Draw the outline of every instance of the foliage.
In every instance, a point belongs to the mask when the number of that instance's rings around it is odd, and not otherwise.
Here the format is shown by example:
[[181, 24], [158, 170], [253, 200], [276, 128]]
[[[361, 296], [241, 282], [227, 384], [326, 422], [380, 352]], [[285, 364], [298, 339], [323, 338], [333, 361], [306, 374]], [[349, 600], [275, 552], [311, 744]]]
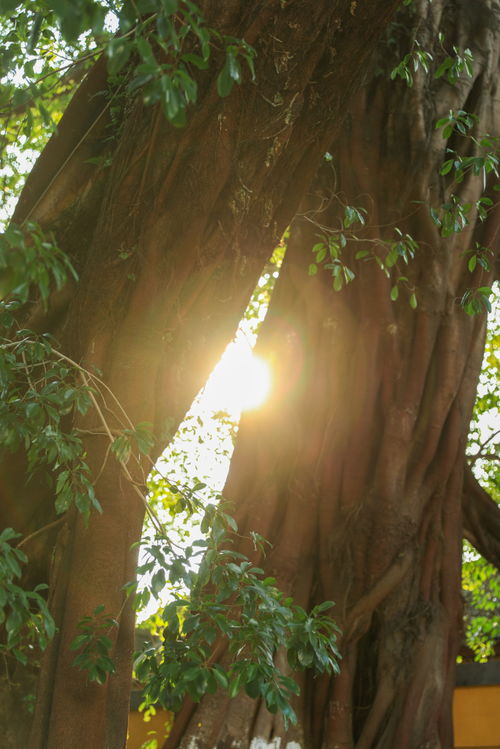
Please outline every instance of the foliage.
[[414, 81], [413, 75], [421, 68], [425, 73], [429, 73], [429, 68], [433, 58], [429, 52], [422, 48], [416, 39], [414, 48], [409, 52], [403, 58], [391, 72], [390, 77], [392, 81], [399, 77], [411, 88]]
[[481, 557], [466, 542], [464, 552], [464, 559], [462, 577], [462, 586], [464, 591], [466, 604], [465, 621], [465, 641], [467, 645], [473, 652], [475, 660], [484, 661], [495, 654], [495, 646], [500, 640], [500, 575], [498, 571]]
[[[444, 58], [434, 71], [434, 78], [444, 78], [452, 85], [457, 83], [461, 75], [473, 76], [473, 56], [469, 47], [462, 50], [452, 44], [452, 54], [448, 54], [444, 46], [445, 40], [441, 32], [438, 39], [444, 53]], [[427, 50], [423, 49], [418, 40], [414, 40], [413, 47], [390, 73], [390, 78], [394, 80], [399, 77], [411, 88], [414, 82], [414, 74], [421, 68], [424, 73], [428, 74], [434, 61], [434, 56]]]
[[[367, 210], [361, 207], [346, 205], [342, 207], [343, 214], [340, 219], [340, 229], [322, 227], [323, 233], [317, 237], [321, 240], [313, 246], [314, 262], [310, 263], [308, 269], [309, 275], [316, 275], [320, 266], [331, 272], [333, 291], [340, 291], [355, 279], [356, 273], [352, 270], [351, 263], [347, 264], [344, 251], [352, 250], [349, 255], [355, 262], [375, 261], [387, 278], [392, 278], [393, 282], [390, 294], [391, 301], [395, 301], [399, 298], [400, 288], [404, 287], [408, 291], [410, 307], [416, 308], [417, 304], [416, 291], [406, 275], [401, 275], [401, 263], [407, 265], [413, 259], [418, 248], [417, 242], [407, 233], [403, 233], [398, 227], [394, 228], [394, 240], [377, 239], [373, 240], [355, 233], [353, 228], [357, 225], [364, 228], [367, 218]], [[356, 246], [361, 246], [362, 249], [355, 250]]]
[[13, 655], [21, 664], [26, 664], [34, 648], [44, 648], [55, 632], [55, 623], [48, 609], [43, 593], [48, 587], [44, 584], [39, 584], [32, 590], [25, 590], [20, 584], [22, 576], [22, 566], [28, 562], [27, 557], [22, 550], [12, 545], [21, 535], [6, 527], [0, 534], [0, 624], [5, 628], [6, 640], [0, 644], [0, 653]]
[[[227, 96], [235, 84], [240, 84], [245, 76], [245, 68], [254, 80], [254, 50], [242, 39], [223, 34], [207, 25], [197, 5], [190, 0], [140, 0], [116, 3], [111, 0], [79, 0], [71, 3], [60, 0], [38, 0], [29, 3], [18, 0], [0, 0], [0, 37], [2, 41], [0, 57], [0, 119], [4, 120], [3, 136], [0, 140], [0, 174], [5, 191], [2, 205], [9, 206], [33, 160], [33, 154], [40, 150], [61, 116], [77, 81], [83, 77], [90, 66], [101, 55], [106, 55], [108, 72], [115, 91], [113, 98], [120, 92], [141, 96], [146, 105], [159, 104], [170, 123], [177, 127], [185, 125], [188, 110], [197, 100], [200, 74], [208, 69], [211, 56], [219, 68], [216, 85], [219, 96]], [[26, 158], [19, 160], [18, 145], [32, 149]]]
[[11, 292], [0, 304], [0, 393], [0, 443], [4, 449], [14, 452], [22, 447], [27, 455], [28, 481], [39, 475], [42, 468], [51, 468], [43, 473], [43, 479], [54, 487], [56, 512], [65, 512], [73, 501], [87, 516], [92, 506], [100, 510], [90, 477], [90, 471], [84, 460], [82, 442], [78, 433], [64, 430], [63, 423], [74, 412], [84, 414], [90, 408], [92, 391], [87, 382], [58, 350], [52, 337], [47, 334], [37, 334], [19, 325], [20, 310], [33, 292], [38, 292], [42, 305], [46, 304], [51, 288], [60, 289], [68, 278], [76, 275], [68, 260], [49, 237], [45, 237], [37, 226], [29, 224], [24, 231], [11, 225], [0, 239], [0, 265], [4, 291]]
[[30, 290], [34, 284], [40, 295], [42, 303], [45, 307], [49, 296], [51, 281], [55, 284], [56, 289], [61, 289], [70, 276], [76, 280], [76, 274], [69, 260], [56, 245], [51, 236], [45, 236], [38, 226], [32, 222], [28, 222], [24, 229], [11, 223], [0, 237], [0, 300], [11, 294], [17, 303], [23, 304], [27, 302]]
[[[440, 176], [448, 178], [447, 198], [440, 207], [429, 206], [430, 217], [444, 238], [463, 231], [472, 218], [484, 221], [495, 204], [489, 194], [483, 194], [475, 203], [463, 202], [452, 190], [454, 185], [460, 185], [469, 175], [482, 176], [484, 190], [499, 191], [500, 183], [487, 186], [490, 177], [499, 178], [498, 138], [486, 133], [479, 133], [480, 122], [478, 116], [462, 109], [450, 110], [447, 115], [438, 119], [435, 124], [435, 128], [442, 131], [442, 137], [446, 140], [458, 136], [463, 139], [459, 148], [446, 147], [447, 157], [439, 170]], [[434, 79], [443, 79], [453, 86], [458, 84], [461, 78], [474, 76], [473, 54], [469, 48], [461, 49], [455, 45], [449, 46], [442, 32], [438, 35], [437, 53], [432, 54], [415, 38], [411, 49], [391, 72], [391, 79], [401, 78], [410, 88], [414, 83], [414, 75], [421, 69], [423, 75], [432, 75]], [[490, 297], [492, 292], [490, 287], [480, 286], [468, 289], [460, 302], [469, 315], [491, 311]], [[468, 270], [472, 273], [478, 263], [488, 271], [491, 249], [477, 246], [469, 252]], [[390, 298], [398, 297], [394, 288]], [[411, 300], [417, 301], [412, 294]]]
[[[500, 503], [500, 460], [499, 404], [498, 383], [500, 376], [500, 328], [499, 305], [497, 300], [494, 305], [490, 318], [481, 375], [469, 435], [468, 452], [469, 460], [476, 477], [494, 500]], [[493, 654], [495, 645], [500, 639], [499, 615], [500, 611], [500, 573], [490, 564], [485, 561], [466, 541], [464, 547], [463, 584], [466, 606], [465, 618], [466, 632], [466, 644], [473, 652], [476, 660], [484, 660]]]
[[[476, 115], [457, 108], [435, 122], [435, 129], [442, 130], [442, 137], [446, 140], [458, 135], [467, 141], [466, 156], [454, 148], [447, 147], [446, 152], [449, 156], [440, 167], [439, 174], [448, 178], [450, 186], [447, 198], [439, 207], [427, 206], [432, 220], [444, 239], [461, 232], [469, 225], [471, 218], [483, 222], [494, 208], [494, 202], [488, 193], [473, 202], [463, 202], [450, 188], [461, 183], [470, 175], [482, 177], [484, 190], [492, 188], [488, 184], [491, 178], [499, 179], [498, 138], [478, 131], [479, 119]], [[363, 228], [368, 217], [365, 209], [341, 205], [340, 229], [321, 227], [320, 241], [313, 246], [314, 262], [309, 263], [309, 275], [315, 275], [320, 265], [331, 271], [334, 291], [338, 291], [354, 280], [356, 275], [344, 257], [354, 247], [354, 261], [375, 260], [387, 277], [393, 276], [394, 280], [390, 294], [391, 301], [396, 301], [400, 295], [400, 284], [407, 288], [411, 308], [417, 308], [417, 295], [407, 276], [402, 274], [397, 264], [401, 261], [408, 264], [418, 250], [418, 244], [413, 237], [395, 227], [395, 241], [372, 240], [356, 234], [351, 227], [357, 224]], [[414, 75], [421, 69], [423, 75], [433, 74], [434, 79], [444, 78], [450, 85], [456, 85], [461, 76], [473, 76], [473, 57], [470, 49], [461, 50], [453, 44], [449, 54], [444, 36], [440, 33], [438, 37], [439, 53], [443, 60], [438, 64], [433, 55], [415, 39], [412, 48], [392, 70], [389, 77], [393, 80], [400, 78], [411, 88], [414, 83]], [[488, 286], [473, 286], [465, 291], [461, 303], [466, 313], [472, 315], [491, 311], [492, 289]], [[489, 270], [492, 250], [477, 243], [465, 252], [468, 270], [473, 273], [477, 266]], [[500, 183], [492, 186], [493, 191], [500, 191]], [[331, 161], [332, 155], [327, 152], [324, 159]], [[363, 248], [356, 251], [356, 244], [361, 244]]]
[[[77, 43], [68, 46], [48, 17], [42, 24], [39, 11], [42, 7], [42, 3], [34, 2], [7, 13], [4, 3], [0, 9], [0, 68], [1, 72], [0, 83], [0, 177], [2, 189], [0, 193], [0, 208], [4, 218], [10, 210], [37, 155], [54, 129], [68, 103], [76, 83], [81, 79], [94, 59], [91, 49], [94, 43], [88, 34], [81, 36]], [[38, 41], [33, 46], [34, 36], [38, 35]]]
[[[334, 604], [326, 602], [316, 607], [308, 614], [277, 588], [275, 579], [268, 576], [242, 554], [231, 550], [232, 535], [237, 531], [234, 519], [210, 504], [205, 510], [201, 528], [209, 537], [197, 540], [184, 551], [184, 559], [158, 539], [147, 547], [148, 560], [140, 569], [141, 574], [154, 572], [150, 581], [151, 592], [156, 593], [166, 585], [165, 572], [172, 587], [184, 583], [189, 591], [189, 595], [177, 593], [167, 604], [155, 622], [157, 631], [162, 628], [160, 648], [150, 647], [138, 655], [135, 666], [136, 677], [144, 684], [145, 705], [158, 703], [176, 711], [187, 694], [196, 702], [206, 693], [212, 693], [222, 686], [232, 698], [243, 688], [251, 698], [261, 696], [271, 712], [282, 711], [285, 721], [297, 719], [290, 702], [291, 695], [299, 693], [298, 685], [278, 667], [275, 656], [277, 649], [285, 649], [292, 670], [309, 667], [318, 672], [338, 671], [338, 653], [335, 643], [338, 630], [332, 619], [323, 614]], [[198, 556], [202, 562], [197, 571], [189, 567]], [[263, 539], [254, 533], [254, 543], [262, 548]], [[221, 657], [227, 648], [231, 656], [230, 661]]]
[[86, 671], [89, 681], [94, 681], [99, 684], [104, 684], [109, 674], [114, 673], [115, 667], [110, 655], [113, 643], [108, 635], [111, 629], [118, 626], [118, 621], [113, 617], [105, 613], [105, 607], [102, 603], [94, 609], [92, 616], [83, 617], [78, 624], [79, 633], [71, 643], [71, 650], [80, 651], [73, 662], [74, 666]]

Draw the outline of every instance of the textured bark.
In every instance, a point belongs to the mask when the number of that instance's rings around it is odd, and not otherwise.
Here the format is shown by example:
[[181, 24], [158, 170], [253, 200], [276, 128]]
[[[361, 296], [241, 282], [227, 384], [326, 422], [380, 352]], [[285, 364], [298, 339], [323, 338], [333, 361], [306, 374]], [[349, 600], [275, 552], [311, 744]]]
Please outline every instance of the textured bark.
[[[257, 86], [248, 82], [223, 101], [215, 93], [216, 66], [200, 80], [200, 98], [184, 131], [174, 131], [158, 112], [124, 96], [124, 86], [108, 91], [104, 63], [98, 63], [75, 97], [57, 132], [28, 180], [14, 217], [18, 223], [30, 218], [55, 232], [59, 244], [69, 253], [80, 275], [79, 285], [54, 296], [47, 314], [35, 306], [25, 320], [26, 326], [56, 334], [64, 352], [87, 368], [97, 367], [134, 422], [149, 421], [154, 424], [158, 451], [168, 441], [167, 431], [179, 421], [236, 327], [263, 265], [293, 215], [327, 145], [338, 132], [348, 98], [360, 81], [363, 65], [397, 4], [396, 0], [281, 3], [277, 0], [249, 4], [235, 1], [202, 3], [208, 22], [257, 46]], [[71, 746], [119, 747], [124, 745], [133, 635], [133, 613], [123, 601], [122, 584], [133, 577], [135, 560], [129, 545], [139, 538], [144, 510], [133, 489], [107, 455], [105, 436], [88, 436], [86, 448], [104, 515], [92, 517], [87, 528], [73, 511], [45, 535], [39, 534], [25, 548], [31, 558], [31, 579], [44, 578], [50, 565], [51, 603], [60, 630], [43, 663], [31, 747], [61, 749]], [[88, 685], [85, 676], [70, 665], [74, 656], [68, 649], [78, 620], [102, 603], [120, 620], [112, 654], [118, 670], [105, 686]], [[23, 456], [4, 459], [1, 480], [3, 522], [28, 535], [54, 521], [53, 498], [42, 486], [23, 485]], [[94, 413], [73, 424], [89, 432], [101, 428]], [[102, 156], [100, 166], [88, 161]], [[133, 478], [144, 481], [140, 469]], [[110, 427], [118, 426], [110, 414]]]
[[[437, 174], [447, 147], [461, 148], [455, 135], [448, 144], [434, 128], [435, 120], [458, 108], [478, 113], [482, 130], [499, 135], [498, 103], [495, 98], [500, 48], [490, 2], [467, 4], [442, 1], [418, 4], [388, 32], [393, 42], [408, 32], [439, 58], [435, 41], [440, 28], [448, 44], [471, 48], [475, 58], [473, 78], [462, 77], [456, 86], [417, 74], [412, 89], [376, 76], [357, 94], [343, 136], [329, 149], [334, 155], [333, 169], [318, 181], [317, 191], [293, 226], [288, 250], [260, 339], [260, 354], [272, 361], [276, 386], [271, 403], [258, 412], [243, 418], [225, 492], [235, 503], [240, 532], [258, 531], [275, 544], [267, 559], [259, 562], [304, 606], [331, 598], [341, 630], [342, 673], [334, 679], [301, 676], [302, 695], [295, 702], [299, 725], [285, 729], [282, 720], [248, 698], [207, 697], [197, 706], [185, 704], [164, 747], [188, 749], [259, 747], [323, 749], [452, 749], [451, 703], [457, 654], [461, 636], [461, 587], [462, 495], [465, 443], [482, 356], [485, 316], [467, 317], [458, 303], [467, 287], [486, 285], [493, 275], [479, 268], [471, 277], [462, 253], [477, 241], [498, 251], [498, 208], [482, 224], [474, 214], [465, 232], [443, 240], [428, 214], [428, 203], [437, 208], [453, 192], [468, 200], [477, 200], [483, 188], [480, 179], [470, 177], [457, 187]], [[338, 226], [339, 204], [366, 205], [370, 218], [364, 241], [345, 251], [345, 259], [360, 276], [340, 294], [332, 291], [328, 270], [308, 278], [307, 270], [321, 226]], [[404, 272], [417, 289], [418, 307], [412, 310], [403, 291], [396, 303], [389, 300], [392, 283], [373, 263], [354, 262], [355, 250], [377, 248], [377, 241], [392, 236], [396, 225], [419, 241], [419, 253]], [[470, 492], [464, 491], [465, 517], [469, 517]], [[314, 211], [319, 199], [328, 208]]]

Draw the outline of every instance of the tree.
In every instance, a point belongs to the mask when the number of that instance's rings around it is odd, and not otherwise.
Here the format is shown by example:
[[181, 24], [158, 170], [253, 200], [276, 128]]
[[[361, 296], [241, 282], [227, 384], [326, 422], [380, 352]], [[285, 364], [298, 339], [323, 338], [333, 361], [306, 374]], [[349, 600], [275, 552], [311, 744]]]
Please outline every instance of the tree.
[[[495, 4], [434, 2], [412, 6], [390, 26], [383, 48], [372, 62], [372, 74], [353, 100], [343, 134], [328, 148], [334, 159], [323, 171], [293, 225], [285, 259], [258, 346], [273, 364], [277, 386], [270, 405], [243, 418], [224, 494], [233, 501], [241, 534], [255, 528], [274, 544], [264, 566], [306, 608], [326, 598], [336, 602], [336, 617], [341, 629], [341, 674], [317, 679], [306, 672], [295, 705], [299, 724], [286, 727], [282, 719], [242, 694], [235, 699], [205, 697], [199, 705], [185, 704], [165, 747], [309, 747], [404, 748], [453, 746], [451, 707], [456, 658], [462, 635], [460, 579], [462, 539], [465, 535], [499, 568], [498, 546], [499, 510], [466, 467], [465, 445], [481, 361], [485, 331], [484, 296], [496, 272], [492, 253], [498, 253], [498, 207], [493, 202], [496, 166], [489, 170], [485, 151], [498, 136], [498, 108], [494, 95], [499, 51]], [[483, 313], [467, 316], [459, 300], [472, 312], [471, 303]], [[403, 81], [389, 83], [389, 69]], [[416, 41], [405, 59], [408, 39]]]
[[[139, 41], [117, 82], [115, 76], [121, 41], [134, 33], [135, 15], [121, 39], [107, 42], [108, 68], [104, 57], [97, 61], [81, 85], [27, 181], [12, 220], [24, 229], [33, 220], [67, 253], [80, 279], [31, 303], [17, 317], [22, 327], [57, 336], [61, 354], [77, 364], [86, 388], [88, 374], [98, 370], [105, 388], [122, 404], [132, 424], [152, 423], [157, 455], [169, 439], [164, 426], [176, 425], [233, 331], [265, 261], [293, 215], [325, 149], [338, 132], [348, 98], [360, 80], [365, 62], [398, 3], [379, 0], [361, 8], [355, 3], [263, 3], [251, 8], [240, 2], [225, 3], [223, 12], [212, 2], [202, 6], [208, 28], [215, 28], [227, 51], [214, 54], [222, 68], [196, 73], [206, 40], [196, 24], [194, 6], [186, 4], [199, 35], [188, 43], [190, 79], [198, 83], [198, 98], [184, 129], [175, 130], [164, 120], [161, 104], [147, 108], [145, 98], [160, 97], [171, 121], [178, 125], [182, 107], [168, 110], [175, 96], [168, 81], [161, 96], [149, 85], [154, 75], [148, 68], [144, 100], [126, 82], [137, 81], [133, 54], [139, 54], [142, 66], [169, 65], [175, 48], [155, 49], [158, 60], [149, 58], [151, 47]], [[72, 505], [57, 519], [50, 464], [25, 481], [29, 466], [21, 450], [3, 455], [1, 475], [3, 523], [24, 535], [28, 563], [27, 583], [50, 580], [49, 602], [59, 631], [43, 658], [30, 747], [66, 747], [70, 745], [122, 746], [125, 739], [133, 634], [133, 612], [121, 586], [133, 577], [137, 554], [129, 548], [140, 537], [144, 510], [135, 490], [143, 484], [146, 465], [139, 454], [135, 472], [125, 480], [122, 464], [110, 462], [108, 437], [123, 426], [115, 411], [104, 416], [94, 395], [94, 408], [83, 413], [70, 409], [65, 418], [80, 435], [103, 515], [92, 513], [88, 522]], [[88, 685], [86, 677], [73, 668], [70, 648], [80, 620], [104, 602], [120, 624], [112, 636], [112, 655], [116, 671], [104, 686]], [[89, 1], [69, 10], [58, 3], [41, 3], [34, 9], [7, 0], [0, 7], [19, 25], [24, 12], [33, 11], [29, 47], [36, 46], [40, 25], [58, 13], [62, 31], [71, 41], [82, 29], [82, 20], [103, 28], [99, 3]], [[256, 84], [246, 80], [227, 98], [219, 98], [244, 76], [234, 56], [249, 49], [238, 39], [256, 47]], [[179, 4], [171, 3], [150, 17], [152, 3], [138, 3], [142, 25], [157, 15], [170, 22]], [[176, 15], [165, 33], [174, 39]], [[184, 101], [195, 97], [186, 82]]]

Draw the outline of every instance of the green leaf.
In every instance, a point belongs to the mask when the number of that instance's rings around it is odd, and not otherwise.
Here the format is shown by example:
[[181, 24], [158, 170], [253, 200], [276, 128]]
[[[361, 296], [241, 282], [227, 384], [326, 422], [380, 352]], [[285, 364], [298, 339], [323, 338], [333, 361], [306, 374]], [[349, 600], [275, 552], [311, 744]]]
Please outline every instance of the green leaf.
[[159, 69], [158, 63], [154, 55], [153, 50], [148, 40], [143, 37], [138, 37], [135, 43], [138, 51], [141, 57], [146, 64], [150, 65], [152, 69]]
[[240, 688], [241, 676], [239, 675], [231, 681], [228, 688], [228, 693], [230, 698], [234, 698], [238, 693]]
[[446, 71], [450, 69], [453, 63], [453, 59], [451, 57], [447, 57], [441, 64], [437, 69], [434, 75], [435, 80], [436, 79], [442, 77]]
[[229, 682], [226, 674], [222, 667], [217, 664], [215, 664], [212, 669], [212, 673], [219, 684], [222, 688], [227, 689]]
[[182, 56], [182, 62], [189, 63], [195, 65], [199, 70], [204, 70], [208, 68], [208, 61], [200, 56], [192, 53], [187, 53]]
[[231, 77], [236, 83], [240, 84], [242, 79], [241, 68], [238, 59], [233, 53], [229, 52], [227, 54], [227, 60], [228, 70]]
[[478, 260], [477, 255], [473, 254], [470, 258], [468, 262], [468, 269], [471, 273], [475, 270], [477, 263]]
[[36, 48], [40, 36], [41, 26], [43, 18], [42, 13], [36, 13], [33, 22], [28, 41], [27, 46], [27, 50], [29, 54], [33, 54]]
[[261, 690], [261, 683], [259, 679], [255, 679], [250, 681], [245, 684], [245, 692], [250, 698], [255, 699], [260, 696]]
[[116, 75], [125, 65], [129, 59], [133, 49], [132, 43], [128, 39], [116, 38], [109, 41], [106, 48], [106, 52], [108, 57], [107, 67], [109, 75]]
[[343, 268], [344, 277], [346, 284], [349, 283], [354, 280], [355, 276], [355, 274], [351, 269], [344, 265]]
[[443, 162], [443, 163], [440, 169], [440, 174], [443, 176], [449, 173], [453, 167], [454, 163], [454, 159], [450, 159]]
[[359, 260], [368, 257], [370, 254], [371, 253], [367, 250], [359, 250], [355, 255], [355, 260]]
[[327, 248], [323, 245], [321, 245], [319, 249], [316, 252], [316, 263], [320, 263], [325, 259], [327, 252]]
[[131, 446], [130, 441], [127, 436], [121, 435], [114, 440], [111, 446], [111, 450], [119, 461], [126, 464], [130, 458], [131, 452]]
[[228, 61], [227, 59], [221, 71], [217, 77], [217, 92], [220, 97], [223, 98], [229, 95], [232, 89], [234, 82], [229, 69]]
[[20, 538], [21, 534], [13, 530], [13, 528], [8, 527], [0, 532], [0, 542], [4, 542], [12, 540], [16, 538]]
[[313, 612], [314, 614], [321, 613], [328, 610], [332, 609], [335, 605], [335, 602], [330, 600], [326, 600], [319, 604], [314, 607]]
[[81, 634], [76, 636], [70, 644], [70, 650], [77, 650], [84, 646], [87, 642], [91, 640], [91, 634]]

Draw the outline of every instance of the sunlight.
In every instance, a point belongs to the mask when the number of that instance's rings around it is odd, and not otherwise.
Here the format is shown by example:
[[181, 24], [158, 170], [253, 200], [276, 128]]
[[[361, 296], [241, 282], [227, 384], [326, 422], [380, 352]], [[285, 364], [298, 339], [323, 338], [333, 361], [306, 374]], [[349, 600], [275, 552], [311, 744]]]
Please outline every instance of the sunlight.
[[263, 404], [269, 394], [271, 385], [271, 375], [269, 365], [261, 358], [254, 355], [248, 343], [240, 336], [228, 346], [224, 354], [214, 370], [206, 385], [203, 397], [204, 404], [207, 409], [225, 410], [232, 415], [238, 415], [241, 411], [253, 409]]
[[[189, 488], [201, 482], [203, 488], [196, 489], [196, 497], [206, 503], [217, 504], [225, 483], [234, 446], [234, 441], [242, 411], [254, 409], [263, 404], [271, 393], [272, 373], [270, 365], [252, 352], [257, 338], [257, 331], [267, 312], [270, 291], [278, 275], [277, 269], [260, 279], [249, 308], [250, 313], [241, 320], [234, 340], [230, 343], [205, 384], [194, 400], [183, 422], [158, 462], [159, 473], [168, 478], [168, 482]], [[184, 512], [172, 517], [167, 508], [161, 508], [162, 480], [159, 474], [154, 482], [150, 479], [150, 491], [160, 499], [156, 511], [168, 527], [169, 537], [182, 548], [204, 537], [200, 529], [200, 514], [197, 512], [187, 518]], [[144, 622], [170, 600], [173, 594], [173, 586], [167, 585], [153, 596], [136, 615], [138, 623]], [[139, 591], [146, 588], [151, 584], [152, 572], [141, 577]], [[140, 564], [147, 560], [141, 549]], [[197, 568], [198, 562], [194, 562], [193, 569]]]

